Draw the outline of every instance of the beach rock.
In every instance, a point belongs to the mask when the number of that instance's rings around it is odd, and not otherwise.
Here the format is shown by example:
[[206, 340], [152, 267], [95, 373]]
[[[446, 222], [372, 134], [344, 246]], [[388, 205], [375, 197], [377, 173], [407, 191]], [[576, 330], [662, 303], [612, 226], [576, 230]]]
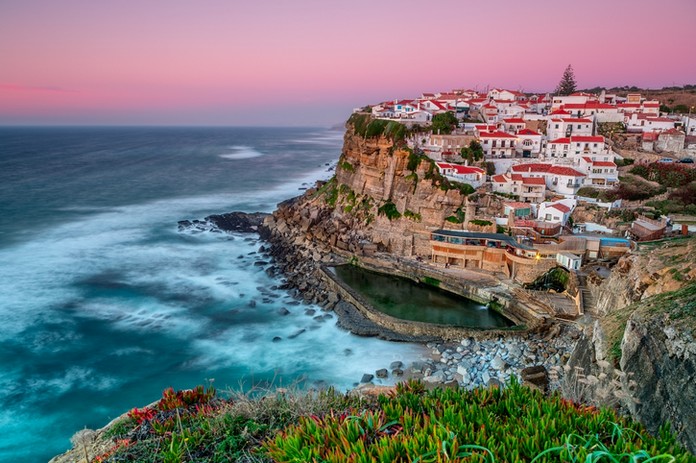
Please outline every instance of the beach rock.
[[403, 368], [403, 362], [399, 361], [395, 361], [390, 363], [390, 369], [395, 370], [393, 369], [398, 369]]
[[274, 336], [276, 337], [273, 337], [272, 342], [278, 342], [282, 340], [282, 338], [278, 336]]
[[374, 378], [375, 377], [371, 374], [366, 374], [368, 373], [364, 374], [363, 375], [360, 382], [361, 383], [370, 383]]
[[490, 366], [494, 369], [499, 371], [503, 370], [508, 367], [507, 366], [506, 362], [499, 356], [495, 356], [495, 357], [491, 362]]
[[250, 300], [248, 304], [249, 307], [253, 308], [257, 306], [257, 302], [254, 300]]
[[394, 370], [393, 368], [391, 372], [392, 376], [399, 376], [397, 377], [403, 376], [403, 370], [399, 368], [395, 368]]
[[290, 314], [290, 312], [287, 308], [283, 307], [281, 307], [277, 312], [278, 314], [284, 316]]
[[376, 371], [376, 373], [375, 373], [378, 378], [387, 378], [388, 376], [388, 370], [383, 368]]

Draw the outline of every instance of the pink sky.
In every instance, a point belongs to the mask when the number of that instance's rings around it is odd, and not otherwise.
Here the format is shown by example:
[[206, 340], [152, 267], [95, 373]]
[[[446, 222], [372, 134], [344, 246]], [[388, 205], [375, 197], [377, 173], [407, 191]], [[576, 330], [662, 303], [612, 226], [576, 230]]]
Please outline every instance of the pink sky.
[[528, 91], [552, 91], [566, 66], [572, 63], [579, 87], [633, 85], [653, 88], [696, 83], [696, 0], [599, 0], [565, 1], [561, 0], [495, 1], [435, 0], [431, 2], [404, 0], [252, 0], [140, 0], [99, 1], [91, 0], [3, 0], [0, 4], [0, 124], [239, 125], [333, 125], [346, 119], [352, 108], [388, 99], [417, 96], [422, 92], [464, 87], [483, 89], [488, 85]]

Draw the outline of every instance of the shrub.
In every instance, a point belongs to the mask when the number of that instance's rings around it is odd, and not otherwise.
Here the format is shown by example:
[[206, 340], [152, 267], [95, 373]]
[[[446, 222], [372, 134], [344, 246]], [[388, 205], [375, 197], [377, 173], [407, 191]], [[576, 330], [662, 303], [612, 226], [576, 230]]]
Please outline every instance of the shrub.
[[449, 134], [457, 127], [458, 121], [456, 117], [453, 112], [449, 111], [448, 112], [437, 114], [432, 118], [431, 128], [434, 133], [445, 134]]
[[416, 213], [410, 210], [406, 209], [403, 215], [407, 218], [412, 220], [416, 222], [421, 222], [422, 218], [421, 214], [420, 213]]
[[663, 428], [658, 439], [646, 435], [640, 424], [619, 417], [612, 411], [579, 405], [563, 399], [558, 394], [546, 399], [539, 391], [528, 389], [513, 379], [506, 388], [477, 389], [468, 391], [445, 388], [425, 392], [422, 383], [400, 383], [393, 397], [380, 396], [377, 408], [366, 410], [352, 409], [348, 411], [304, 418], [263, 445], [272, 460], [279, 462], [301, 461], [352, 462], [431, 462], [499, 461], [503, 462], [598, 461], [639, 461], [653, 457], [669, 459], [667, 454], [673, 454], [681, 461], [691, 461], [690, 454], [676, 445], [674, 437]]
[[469, 221], [471, 224], [484, 227], [485, 226], [489, 226], [493, 224], [492, 222], [486, 220], [474, 219]]
[[385, 215], [390, 221], [392, 220], [399, 219], [401, 216], [396, 206], [393, 202], [389, 201], [378, 208], [378, 215]]
[[341, 169], [345, 170], [352, 173], [355, 172], [355, 169], [353, 165], [347, 161], [344, 161], [339, 165]]

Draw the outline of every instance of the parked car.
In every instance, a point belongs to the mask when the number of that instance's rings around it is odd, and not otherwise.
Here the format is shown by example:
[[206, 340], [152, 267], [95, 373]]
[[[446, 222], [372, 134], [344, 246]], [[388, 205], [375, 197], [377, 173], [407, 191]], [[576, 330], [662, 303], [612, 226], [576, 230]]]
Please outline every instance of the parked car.
[[683, 159], [678, 162], [683, 163], [693, 164], [694, 162], [695, 161], [691, 158], [685, 158]]
[[659, 163], [674, 163], [675, 161], [674, 159], [670, 158], [662, 158], [657, 161]]

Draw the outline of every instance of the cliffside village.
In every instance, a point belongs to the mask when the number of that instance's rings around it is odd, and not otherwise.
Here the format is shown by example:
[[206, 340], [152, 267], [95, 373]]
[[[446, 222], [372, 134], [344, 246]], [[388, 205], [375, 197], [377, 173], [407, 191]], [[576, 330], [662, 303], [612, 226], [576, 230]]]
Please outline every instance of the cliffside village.
[[[388, 101], [371, 106], [373, 118], [398, 121], [408, 126], [430, 124], [435, 115], [453, 112], [459, 121], [458, 127], [449, 134], [425, 132], [409, 138], [408, 145], [434, 160], [441, 174], [449, 179], [506, 197], [504, 214], [472, 222], [475, 213], [468, 211], [463, 230], [436, 230], [430, 236], [431, 260], [436, 263], [504, 272], [514, 279], [532, 264], [536, 275], [543, 268], [558, 264], [572, 271], [580, 268], [586, 260], [616, 257], [630, 251], [633, 241], [655, 240], [674, 233], [689, 234], [686, 225], [674, 232], [669, 219], [663, 217], [656, 221], [640, 214], [627, 230], [621, 232], [590, 224], [573, 224], [570, 218], [577, 205], [583, 201], [608, 210], [621, 207], [621, 201], [603, 202], [577, 194], [582, 187], [608, 189], [619, 185], [618, 165], [623, 159], [599, 131], [600, 124], [613, 130], [635, 134], [642, 150], [660, 153], [671, 152], [657, 162], [688, 164], [696, 151], [696, 144], [687, 144], [696, 134], [696, 115], [666, 117], [660, 114], [660, 102], [632, 94], [622, 97], [604, 92], [600, 94], [576, 93], [567, 96], [535, 95], [495, 88], [484, 93], [468, 90], [457, 90], [447, 93], [424, 93], [417, 99]], [[481, 145], [485, 162], [495, 165], [495, 173], [472, 165], [460, 156], [462, 148], [469, 147], [473, 140]], [[510, 238], [495, 232], [503, 225], [512, 231]]]

